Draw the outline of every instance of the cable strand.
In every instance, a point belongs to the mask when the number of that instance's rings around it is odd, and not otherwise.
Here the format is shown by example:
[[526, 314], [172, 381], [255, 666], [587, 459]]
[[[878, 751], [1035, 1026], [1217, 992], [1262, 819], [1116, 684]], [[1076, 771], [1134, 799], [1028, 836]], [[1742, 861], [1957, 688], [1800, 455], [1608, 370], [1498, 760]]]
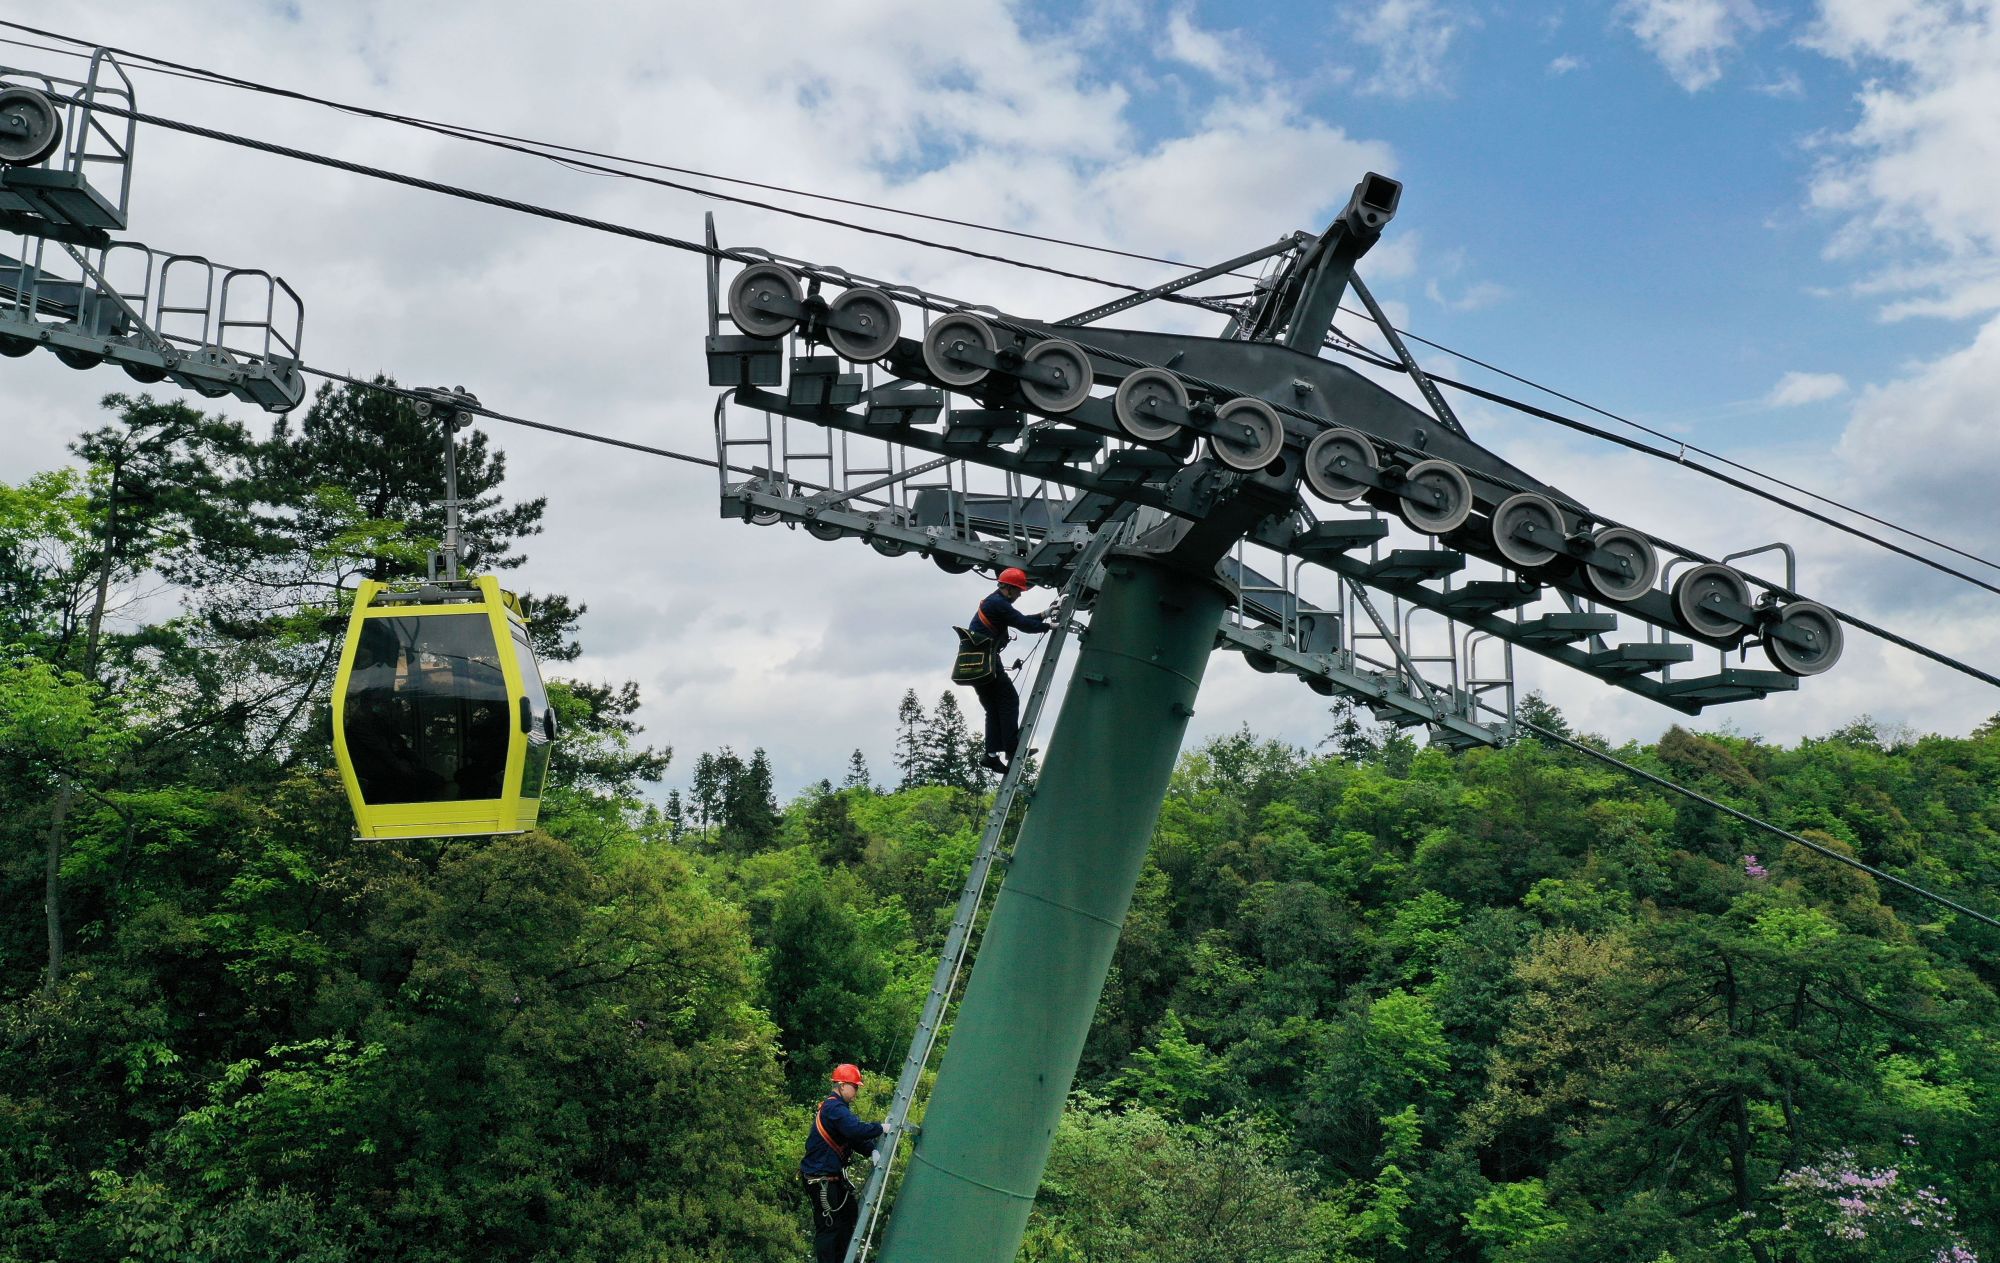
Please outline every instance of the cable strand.
[[[1878, 880], [1973, 919], [1987, 926], [2000, 929], [2000, 920], [1869, 864], [1646, 770], [1599, 749], [1527, 720], [1516, 717], [1515, 723], [1542, 738], [1557, 743], [1617, 768], [1632, 776], [1721, 812], [1743, 823], [1785, 839], [1823, 856], [1861, 871]], [[1484, 708], [1504, 715], [1504, 711], [1482, 702]]]
[[[1188, 269], [1197, 265], [1164, 257], [708, 172], [679, 166], [360, 106], [235, 76], [12, 21], [0, 20], [1, 26], [90, 48], [102, 47], [155, 73], [316, 104], [351, 115], [395, 123], [538, 157], [583, 173], [649, 180], [640, 173], [561, 159], [563, 153], [669, 172], [1108, 255]], [[2000, 564], [1958, 546], [1695, 445], [1437, 341], [1388, 324], [1395, 333], [1506, 378], [1754, 476], [1988, 568], [2000, 569]], [[883, 233], [905, 241], [1136, 292], [1143, 288], [893, 233]], [[650, 180], [665, 187], [866, 232], [884, 231], [667, 181]], [[1335, 329], [1326, 345], [1390, 371], [1404, 371], [1402, 365], [1374, 354]], [[1165, 300], [1229, 313], [1224, 300], [1252, 295], [1169, 295]], [[1922, 557], [1872, 535], [1851, 532], [1901, 555], [1932, 564]], [[0, 41], [74, 57], [87, 57], [86, 53], [12, 40]], [[1491, 401], [1533, 413], [1532, 407], [1507, 397], [1488, 394]], [[1343, 305], [1339, 310], [1362, 319], [1372, 316]], [[1775, 502], [1814, 517], [1799, 505], [1778, 498]], [[1688, 464], [1704, 476], [1722, 477], [1704, 466]], [[1248, 274], [1232, 272], [1227, 275], [1254, 281]], [[1334, 345], [1334, 337], [1349, 345]]]
[[[716, 247], [603, 220], [194, 124], [99, 103], [93, 108], [177, 132], [549, 220], [715, 258], [746, 263], [769, 258], [766, 252]], [[2000, 678], [1837, 608], [1826, 606], [1840, 622], [1999, 688]], [[1224, 401], [1242, 397], [1242, 392], [1176, 368], [1169, 368], [1078, 340], [1076, 344], [1088, 354], [1134, 368], [1157, 368]], [[1636, 531], [1657, 546], [1706, 564], [1715, 559], [1649, 532], [1597, 513], [1594, 520]], [[940, 313], [961, 310], [962, 305], [944, 303], [920, 291], [899, 287], [895, 297]], [[865, 283], [840, 270], [808, 267], [808, 275], [848, 288]], [[1746, 572], [1745, 580], [1791, 601], [1807, 599], [1796, 591]], [[1041, 336], [1040, 331], [993, 313], [981, 313], [997, 328], [1029, 336]], [[1486, 472], [1485, 479], [1506, 490], [1546, 493], [1545, 487], [1523, 485]], [[1422, 450], [1409, 443], [1376, 435], [1381, 445], [1423, 460]], [[1316, 425], [1321, 419], [1286, 403], [1270, 403], [1277, 412]]]

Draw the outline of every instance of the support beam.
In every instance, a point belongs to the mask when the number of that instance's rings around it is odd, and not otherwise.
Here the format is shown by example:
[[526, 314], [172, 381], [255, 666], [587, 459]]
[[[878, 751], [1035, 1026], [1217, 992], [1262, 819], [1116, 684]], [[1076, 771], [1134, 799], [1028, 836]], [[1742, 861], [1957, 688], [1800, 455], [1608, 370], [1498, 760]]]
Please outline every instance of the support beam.
[[881, 1263], [1012, 1263], [1022, 1236], [1227, 600], [1221, 584], [1143, 557], [1125, 554], [1112, 558], [1006, 879], [994, 906], [917, 1141], [907, 1179], [889, 1217]]

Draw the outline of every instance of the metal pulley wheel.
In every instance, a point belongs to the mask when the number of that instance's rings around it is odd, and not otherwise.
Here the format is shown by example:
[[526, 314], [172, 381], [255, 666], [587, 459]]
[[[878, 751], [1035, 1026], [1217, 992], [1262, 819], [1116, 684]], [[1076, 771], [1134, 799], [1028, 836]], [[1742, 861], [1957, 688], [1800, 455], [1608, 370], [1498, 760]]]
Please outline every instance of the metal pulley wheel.
[[974, 562], [943, 552], [933, 552], [929, 557], [935, 565], [946, 573], [956, 575], [968, 573], [974, 568]]
[[[900, 334], [900, 313], [894, 301], [883, 291], [870, 287], [859, 287], [843, 292], [828, 305], [828, 318], [825, 323], [825, 339], [835, 352], [853, 362], [873, 362], [888, 354], [895, 346]], [[856, 332], [838, 327], [834, 322], [838, 317], [867, 326], [867, 332]]]
[[895, 557], [903, 555], [911, 545], [902, 540], [885, 537], [876, 537], [869, 540], [870, 546], [881, 555], [888, 557]]
[[1451, 462], [1429, 458], [1410, 466], [1404, 473], [1404, 482], [1417, 494], [1415, 499], [1398, 490], [1397, 512], [1409, 526], [1425, 534], [1440, 535], [1456, 529], [1468, 519], [1473, 503], [1469, 479], [1463, 470]]
[[1191, 402], [1185, 386], [1177, 376], [1165, 369], [1145, 368], [1134, 371], [1121, 381], [1114, 398], [1114, 412], [1121, 427], [1136, 439], [1152, 442], [1163, 442], [1171, 439], [1182, 430], [1180, 424], [1156, 416], [1155, 405], [1164, 405], [1186, 410]]
[[1605, 527], [1591, 535], [1592, 548], [1611, 554], [1625, 564], [1614, 568], [1588, 563], [1584, 566], [1584, 578], [1602, 598], [1612, 601], [1630, 601], [1650, 590], [1658, 577], [1659, 563], [1657, 553], [1650, 540], [1637, 531], [1623, 527]]
[[778, 313], [755, 305], [753, 300], [762, 296], [779, 297], [802, 304], [804, 295], [803, 285], [797, 273], [781, 264], [767, 262], [749, 265], [732, 280], [728, 295], [728, 308], [731, 319], [745, 334], [765, 338], [779, 338], [792, 331], [798, 323], [798, 316]]
[[156, 384], [166, 379], [167, 375], [166, 369], [154, 366], [123, 362], [120, 366], [130, 378], [143, 384]]
[[1063, 339], [1048, 339], [1035, 344], [1024, 356], [1025, 363], [1047, 369], [1062, 380], [1054, 384], [1035, 381], [1023, 376], [1020, 383], [1022, 392], [1030, 405], [1042, 412], [1066, 413], [1081, 405], [1088, 398], [1092, 380], [1090, 361], [1086, 353], [1074, 343]]
[[55, 345], [52, 349], [59, 360], [73, 369], [84, 370], [95, 368], [104, 362], [105, 357], [103, 353]]
[[39, 344], [33, 340], [12, 335], [0, 335], [0, 355], [15, 358], [23, 357], [33, 352]]
[[959, 351], [979, 348], [990, 354], [997, 351], [997, 337], [986, 321], [971, 313], [957, 312], [942, 317], [932, 323], [923, 340], [924, 361], [932, 376], [948, 387], [962, 389], [978, 384], [990, 374], [990, 367], [958, 358]]
[[816, 519], [806, 521], [806, 528], [811, 535], [823, 541], [832, 541], [840, 539], [846, 532], [838, 524]]
[[[1844, 638], [1838, 618], [1829, 608], [1813, 601], [1798, 601], [1784, 607], [1775, 623], [1764, 630], [1763, 645], [1766, 655], [1779, 670], [1794, 676], [1806, 676], [1820, 673], [1833, 666], [1843, 652]], [[1780, 630], [1802, 633], [1814, 642], [1810, 647], [1778, 638], [1773, 633]]]
[[[1372, 476], [1379, 472], [1379, 459], [1371, 441], [1359, 431], [1346, 427], [1336, 427], [1322, 431], [1313, 438], [1305, 452], [1305, 478], [1311, 489], [1321, 497], [1333, 502], [1351, 502], [1376, 483]], [[1357, 478], [1355, 474], [1369, 474], [1367, 481]]]
[[1260, 399], [1244, 397], [1229, 401], [1217, 410], [1216, 423], [1223, 433], [1210, 435], [1209, 446], [1216, 457], [1231, 468], [1247, 472], [1263, 470], [1283, 453], [1285, 432], [1278, 414], [1271, 405]]
[[1728, 639], [1744, 630], [1745, 624], [1704, 604], [1711, 596], [1718, 596], [1742, 606], [1750, 606], [1752, 598], [1748, 583], [1740, 573], [1724, 564], [1706, 563], [1691, 568], [1680, 575], [1673, 584], [1672, 597], [1676, 614], [1690, 630], [1712, 639]]
[[42, 162], [52, 154], [60, 143], [63, 127], [62, 110], [50, 96], [34, 88], [16, 86], [0, 89], [0, 166], [31, 166]]
[[[1566, 534], [1566, 526], [1560, 510], [1552, 500], [1537, 493], [1523, 492], [1511, 496], [1498, 505], [1492, 516], [1492, 533], [1496, 547], [1506, 561], [1517, 568], [1526, 569], [1545, 565], [1557, 558]], [[1531, 528], [1531, 535], [1522, 534], [1523, 527]]]

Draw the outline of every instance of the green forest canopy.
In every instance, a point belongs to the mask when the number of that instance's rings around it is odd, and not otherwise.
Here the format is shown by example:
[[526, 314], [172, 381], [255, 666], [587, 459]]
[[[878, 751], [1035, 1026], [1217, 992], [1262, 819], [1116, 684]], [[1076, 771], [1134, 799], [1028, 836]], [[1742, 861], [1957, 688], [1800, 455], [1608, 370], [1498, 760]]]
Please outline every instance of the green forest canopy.
[[[0, 1260], [799, 1259], [806, 1245], [790, 1172], [828, 1063], [856, 1059], [874, 1073], [860, 1107], [880, 1113], [984, 818], [983, 784], [956, 700], [903, 699], [896, 786], [877, 786], [860, 751], [845, 779], [776, 803], [762, 751], [698, 754], [690, 794], [650, 799], [672, 753], [643, 745], [634, 684], [560, 679], [550, 689], [565, 732], [537, 833], [462, 842], [356, 841], [329, 758], [325, 690], [353, 579], [416, 570], [440, 533], [441, 462], [406, 408], [372, 391], [327, 391], [269, 442], [183, 406], [112, 395], [113, 422], [77, 441], [79, 464], [0, 487], [0, 1104]], [[2000, 1259], [2000, 1056], [1994, 1042], [2000, 935], [1876, 885], [1864, 875], [1536, 741], [1453, 756], [1353, 722], [1334, 715], [1324, 755], [1238, 733], [1186, 754], [1174, 780], [1022, 1254], [1030, 1260], [1428, 1260], [1479, 1263]], [[1621, 757], [1979, 908], [2000, 907], [2000, 725], [1961, 738], [1894, 736], [1863, 721], [1793, 748], [1677, 728]], [[459, 468], [483, 565], [517, 565], [543, 505], [505, 500], [503, 454], [463, 434]], [[574, 661], [586, 607], [551, 593], [531, 597], [544, 663]], [[171, 589], [120, 613], [142, 580]]]

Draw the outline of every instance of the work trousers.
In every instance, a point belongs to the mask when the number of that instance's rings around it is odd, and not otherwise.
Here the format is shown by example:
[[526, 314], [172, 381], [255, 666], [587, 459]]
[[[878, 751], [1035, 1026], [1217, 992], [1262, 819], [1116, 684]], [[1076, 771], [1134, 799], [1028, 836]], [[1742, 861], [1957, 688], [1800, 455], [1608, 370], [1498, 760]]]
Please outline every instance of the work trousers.
[[858, 1199], [854, 1188], [843, 1177], [838, 1179], [806, 1182], [805, 1186], [814, 1221], [814, 1246], [816, 1263], [842, 1263], [850, 1240], [858, 1222]]
[[973, 687], [985, 711], [985, 753], [1013, 757], [1019, 738], [1019, 696], [1016, 688], [1003, 667]]

